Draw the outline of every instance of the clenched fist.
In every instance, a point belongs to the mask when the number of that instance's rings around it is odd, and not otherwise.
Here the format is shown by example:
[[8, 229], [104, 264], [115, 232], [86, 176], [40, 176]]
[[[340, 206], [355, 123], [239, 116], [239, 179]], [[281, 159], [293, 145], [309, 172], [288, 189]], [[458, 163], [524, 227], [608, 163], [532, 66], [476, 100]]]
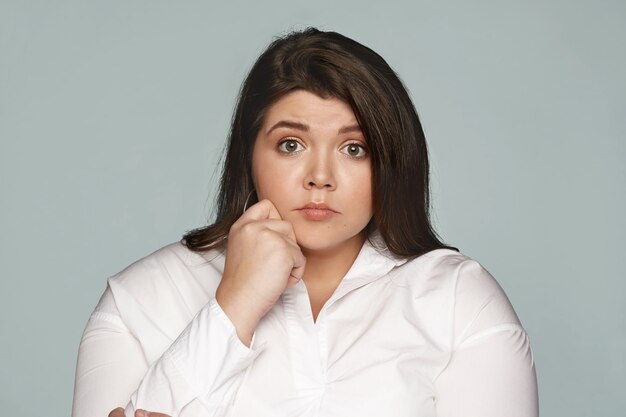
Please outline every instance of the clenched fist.
[[262, 200], [248, 209], [232, 226], [229, 232], [224, 273], [216, 292], [217, 302], [235, 326], [239, 338], [246, 346], [250, 345], [253, 333], [260, 319], [271, 309], [285, 289], [299, 281], [303, 276], [306, 260], [297, 243], [292, 225], [281, 218], [275, 206], [268, 200]]

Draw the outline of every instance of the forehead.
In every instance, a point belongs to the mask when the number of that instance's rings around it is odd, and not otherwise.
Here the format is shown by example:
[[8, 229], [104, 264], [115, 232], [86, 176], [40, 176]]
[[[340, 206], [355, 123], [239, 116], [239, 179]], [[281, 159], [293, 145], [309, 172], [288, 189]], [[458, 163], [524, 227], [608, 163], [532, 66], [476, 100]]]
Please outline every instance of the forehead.
[[334, 97], [323, 98], [315, 94], [305, 90], [297, 90], [283, 96], [269, 107], [265, 113], [264, 122], [264, 129], [282, 120], [291, 120], [306, 123], [308, 126], [321, 128], [325, 126], [331, 126], [336, 127], [339, 125], [352, 124], [356, 123], [356, 118], [349, 104], [342, 100]]

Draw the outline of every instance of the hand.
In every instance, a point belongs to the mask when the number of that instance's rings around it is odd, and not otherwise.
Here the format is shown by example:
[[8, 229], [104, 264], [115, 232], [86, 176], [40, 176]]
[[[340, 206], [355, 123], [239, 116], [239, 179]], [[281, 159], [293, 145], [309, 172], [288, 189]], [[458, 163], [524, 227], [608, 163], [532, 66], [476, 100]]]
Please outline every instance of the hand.
[[[134, 417], [170, 417], [169, 415], [161, 413], [153, 412], [149, 412], [145, 410], [137, 409], [135, 413]], [[108, 417], [125, 417], [124, 408], [118, 407], [109, 413]]]
[[216, 291], [217, 302], [235, 326], [238, 336], [243, 343], [249, 346], [256, 326], [260, 320], [272, 307], [286, 288], [298, 282], [303, 276], [306, 260], [299, 247], [291, 223], [282, 220], [275, 206], [268, 200], [262, 200], [249, 208], [232, 226], [229, 232], [224, 272], [222, 279]]

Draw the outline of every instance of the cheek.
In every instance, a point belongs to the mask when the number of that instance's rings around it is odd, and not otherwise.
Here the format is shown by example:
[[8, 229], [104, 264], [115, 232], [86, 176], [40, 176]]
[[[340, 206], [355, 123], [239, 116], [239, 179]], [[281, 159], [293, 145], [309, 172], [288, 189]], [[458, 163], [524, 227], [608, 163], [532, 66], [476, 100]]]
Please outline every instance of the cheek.
[[263, 148], [259, 148], [258, 141], [253, 151], [252, 162], [252, 167], [251, 167], [253, 183], [259, 201], [263, 199], [268, 198], [274, 185], [273, 180], [276, 174], [272, 169], [272, 164], [268, 162], [266, 153]]
[[363, 187], [362, 191], [359, 196], [359, 200], [362, 206], [362, 209], [368, 218], [373, 215], [373, 197], [371, 184], [368, 183], [368, 187]]
[[364, 169], [352, 178], [358, 178], [358, 183], [353, 180], [354, 183], [348, 185], [353, 189], [352, 195], [354, 203], [362, 206], [363, 210], [367, 210], [371, 212], [373, 203], [372, 176], [371, 169]]
[[258, 164], [253, 164], [253, 178], [257, 194], [260, 200], [265, 198], [276, 203], [283, 197], [289, 194], [289, 189], [294, 186], [290, 182], [293, 178], [280, 164], [272, 163], [260, 163]]

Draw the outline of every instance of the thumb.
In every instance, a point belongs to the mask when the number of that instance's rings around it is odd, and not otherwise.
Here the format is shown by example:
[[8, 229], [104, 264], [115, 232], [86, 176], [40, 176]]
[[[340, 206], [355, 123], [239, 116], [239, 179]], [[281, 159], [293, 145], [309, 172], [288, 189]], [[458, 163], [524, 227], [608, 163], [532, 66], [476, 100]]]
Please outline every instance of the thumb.
[[265, 199], [261, 201], [264, 202], [267, 206], [268, 213], [267, 218], [270, 219], [279, 220], [283, 220], [274, 204], [269, 200]]

